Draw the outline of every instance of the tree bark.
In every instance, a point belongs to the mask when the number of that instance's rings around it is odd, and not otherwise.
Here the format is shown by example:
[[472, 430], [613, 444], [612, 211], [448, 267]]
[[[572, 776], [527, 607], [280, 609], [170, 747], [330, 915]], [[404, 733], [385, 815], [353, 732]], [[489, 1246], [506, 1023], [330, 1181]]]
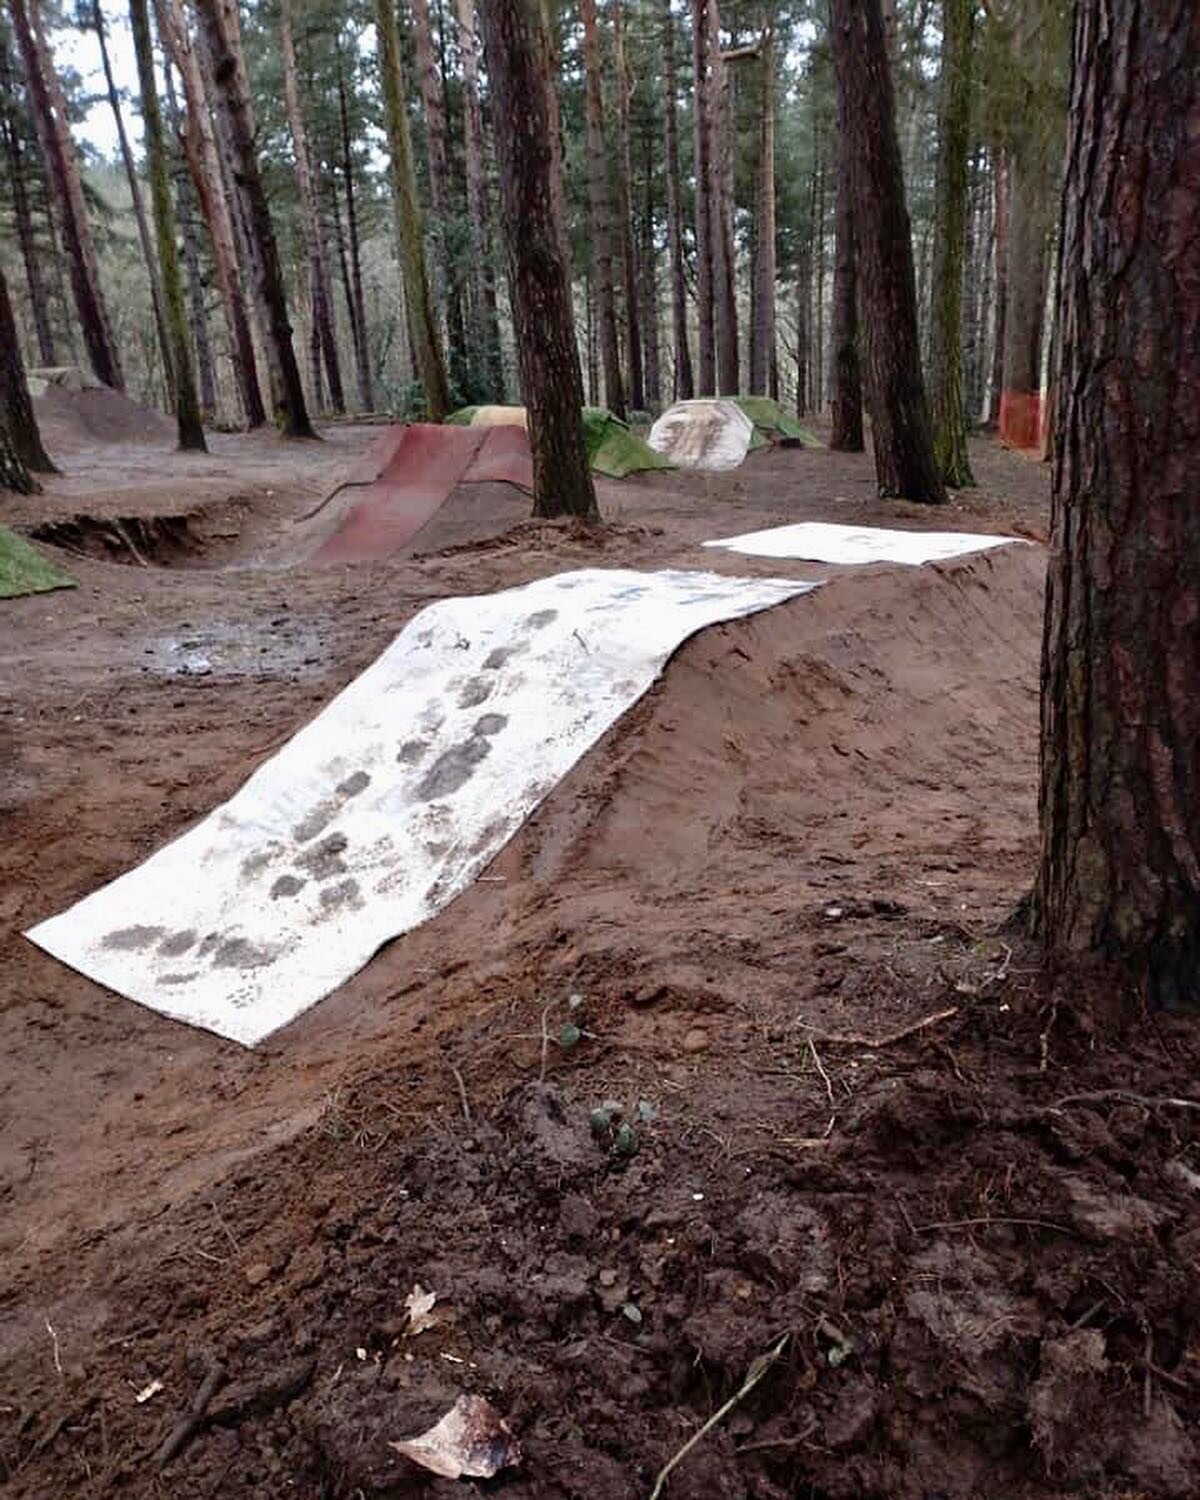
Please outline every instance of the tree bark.
[[631, 198], [633, 181], [630, 124], [630, 86], [624, 39], [623, 0], [612, 0], [612, 15], [615, 83], [617, 98], [617, 213], [622, 248], [626, 346], [626, 367], [628, 374], [630, 406], [636, 411], [644, 411], [646, 403], [638, 274]]
[[640, 274], [639, 280], [646, 408], [657, 413], [662, 404], [660, 322], [657, 253], [655, 233], [654, 144], [657, 136], [656, 121], [647, 117], [643, 138], [643, 178], [644, 196], [639, 251]]
[[878, 0], [831, 0], [831, 37], [843, 121], [849, 138], [855, 240], [866, 325], [865, 370], [879, 494], [939, 504], [947, 498], [933, 456], [931, 428], [921, 368], [911, 235], [894, 114], [894, 97]]
[[450, 412], [450, 399], [445, 364], [431, 295], [422, 216], [418, 200], [410, 130], [406, 107], [406, 92], [394, 0], [375, 0], [375, 15], [398, 240], [415, 355], [429, 420], [441, 423]]
[[235, 0], [193, 0], [212, 61], [216, 100], [224, 128], [222, 139], [227, 155], [227, 167], [243, 203], [247, 232], [247, 246], [262, 326], [274, 417], [282, 436], [294, 438], [316, 437], [309, 418], [293, 344], [282, 271], [267, 196], [258, 161], [255, 120], [240, 45]]
[[490, 205], [484, 168], [484, 135], [479, 93], [474, 0], [456, 0], [459, 57], [462, 71], [464, 168], [471, 257], [470, 296], [473, 347], [484, 351], [484, 385], [494, 399], [502, 397], [504, 382], [493, 258]]
[[[211, 424], [217, 412], [217, 393], [213, 354], [209, 333], [208, 323], [191, 184], [185, 160], [172, 160], [176, 214], [180, 228], [188, 292], [189, 315], [193, 347], [195, 352], [202, 418]], [[169, 133], [180, 146], [184, 137], [169, 50], [166, 46], [160, 22], [159, 36], [163, 54], [163, 75]]]
[[130, 0], [129, 11], [138, 71], [146, 157], [148, 161], [155, 232], [169, 342], [170, 362], [179, 447], [183, 451], [206, 452], [190, 343], [188, 317], [178, 253], [166, 150], [158, 101], [150, 25], [148, 0]]
[[10, 177], [15, 225], [21, 252], [40, 362], [51, 367], [57, 363], [55, 344], [47, 294], [43, 279], [26, 176], [27, 155], [15, 102], [14, 77], [5, 37], [0, 36], [0, 130]]
[[6, 432], [14, 453], [23, 467], [34, 472], [52, 473], [57, 472], [43, 445], [29, 393], [6, 279], [0, 267], [0, 429]]
[[496, 118], [506, 124], [496, 137], [511, 293], [522, 385], [528, 416], [534, 475], [534, 514], [538, 516], [575, 515], [591, 520], [598, 514], [582, 424], [583, 394], [569, 276], [553, 182], [559, 163], [550, 104], [552, 49], [540, 0], [485, 0], [481, 7], [487, 61]]
[[320, 209], [312, 168], [306, 126], [298, 88], [293, 27], [290, 0], [279, 0], [279, 19], [285, 102], [295, 162], [300, 210], [309, 267], [313, 320], [324, 368], [331, 408], [336, 415], [345, 413], [345, 403], [335, 331], [333, 301], [326, 259]]
[[705, 94], [709, 122], [712, 178], [709, 225], [712, 242], [713, 293], [718, 393], [735, 396], [740, 386], [735, 247], [733, 237], [733, 137], [727, 69], [720, 49], [720, 20], [718, 0], [708, 0], [709, 14], [707, 36], [709, 55]]
[[124, 379], [119, 356], [112, 335], [101, 285], [81, 181], [62, 92], [53, 65], [52, 55], [40, 28], [38, 14], [28, 0], [11, 0], [11, 11], [23, 61], [30, 101], [49, 175], [64, 252], [68, 264], [73, 296], [89, 360], [98, 379], [118, 391], [124, 391]]
[[622, 375], [616, 313], [612, 249], [612, 219], [607, 157], [604, 138], [600, 55], [595, 0], [581, 0], [580, 9], [583, 27], [586, 101], [586, 129], [590, 216], [593, 245], [593, 269], [596, 286], [600, 349], [607, 406], [620, 418], [626, 415], [625, 391]]
[[798, 255], [796, 293], [796, 377], [795, 410], [798, 417], [807, 415], [810, 408], [811, 363], [812, 248], [811, 224], [809, 233], [803, 240]]
[[1061, 255], [1062, 365], [1060, 422], [1056, 442], [1042, 687], [1041, 859], [1033, 912], [1046, 947], [1059, 957], [1098, 956], [1123, 965], [1147, 1004], [1195, 1008], [1200, 1000], [1200, 709], [1194, 687], [1200, 663], [1200, 515], [1195, 480], [1200, 464], [1200, 11], [1174, 0], [1081, 0], [1076, 10]]
[[994, 430], [998, 428], [1003, 381], [1004, 351], [1006, 335], [1008, 289], [1008, 225], [1009, 175], [1006, 157], [1000, 147], [992, 147], [993, 233], [993, 305], [991, 359], [986, 424]]
[[962, 362], [964, 259], [966, 237], [969, 137], [975, 0], [942, 0], [942, 27], [941, 96], [939, 112], [939, 143], [932, 276], [931, 357], [930, 397], [934, 436], [934, 456], [944, 484], [954, 489], [974, 485], [967, 449], [967, 424], [964, 410]]
[[450, 202], [446, 112], [433, 39], [428, 0], [411, 0], [417, 73], [425, 120], [435, 286], [444, 305], [449, 359], [453, 382], [461, 393], [469, 388], [472, 377], [466, 342], [463, 303], [463, 280], [452, 232]]
[[768, 394], [775, 340], [776, 221], [775, 210], [775, 55], [773, 35], [769, 25], [763, 33], [760, 44], [763, 91], [758, 163], [751, 348], [749, 387], [752, 394]]
[[207, 89], [199, 56], [184, 15], [182, 0], [158, 0], [157, 11], [160, 37], [181, 77], [188, 120], [183, 140], [185, 157], [209, 237], [237, 388], [246, 424], [251, 430], [267, 422], [259, 383], [256, 353], [245, 295], [242, 288], [232, 203], [225, 190], [225, 176], [209, 111], [208, 91], [216, 92], [211, 78]]
[[1015, 155], [1011, 167], [1010, 241], [1006, 282], [1007, 287], [999, 423], [1001, 438], [1020, 448], [1037, 447], [1040, 425], [1041, 375], [1051, 207], [1042, 165]]
[[677, 91], [675, 57], [675, 27], [670, 0], [663, 0], [663, 20], [662, 29], [665, 91], [665, 116], [667, 223], [672, 316], [673, 368], [673, 392], [676, 400], [691, 399], [695, 390], [687, 322], [687, 302], [683, 255], [683, 225], [677, 113]]
[[848, 126], [839, 100], [837, 171], [835, 219], [835, 261], [830, 339], [833, 358], [830, 448], [836, 451], [861, 452], [865, 448], [858, 332], [858, 299], [852, 193], [852, 148]]
[[337, 78], [341, 166], [346, 202], [346, 230], [348, 246], [349, 276], [348, 304], [354, 345], [356, 384], [360, 407], [366, 413], [374, 410], [373, 385], [362, 278], [360, 241], [355, 186], [355, 178], [347, 92], [340, 39], [337, 51]]
[[709, 0], [692, 0], [693, 78], [692, 98], [693, 120], [693, 146], [698, 342], [697, 395], [704, 397], [716, 393], [716, 348], [714, 310], [713, 218], [715, 213], [713, 186], [709, 72], [711, 48], [709, 38], [711, 16]]
[[168, 388], [173, 390], [174, 380], [171, 343], [166, 320], [161, 276], [145, 210], [137, 171], [125, 126], [108, 50], [105, 21], [99, 0], [92, 0], [92, 20], [98, 43], [108, 100], [114, 119], [120, 153], [130, 193], [139, 243], [149, 283], [154, 319]]

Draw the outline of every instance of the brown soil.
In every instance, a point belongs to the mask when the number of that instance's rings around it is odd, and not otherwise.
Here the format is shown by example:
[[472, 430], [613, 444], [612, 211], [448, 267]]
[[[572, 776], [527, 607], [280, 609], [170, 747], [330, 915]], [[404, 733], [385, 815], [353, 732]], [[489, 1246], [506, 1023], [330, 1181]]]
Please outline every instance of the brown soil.
[[[5, 604], [0, 651], [0, 954], [5, 980], [0, 1018], [0, 1478], [13, 1496], [396, 1496], [468, 1493], [416, 1469], [387, 1445], [423, 1429], [465, 1389], [487, 1395], [520, 1435], [524, 1462], [480, 1490], [553, 1500], [648, 1496], [662, 1467], [786, 1333], [779, 1360], [670, 1476], [672, 1497], [1188, 1497], [1200, 1493], [1197, 1114], [1186, 1106], [1200, 1048], [1184, 1023], [1125, 1014], [1110, 982], [1055, 984], [1006, 925], [1033, 869], [1041, 547], [1018, 548], [926, 568], [837, 570], [698, 552], [699, 539], [809, 517], [1044, 533], [1046, 470], [984, 443], [973, 454], [984, 487], [939, 513], [875, 501], [869, 459], [793, 450], [758, 454], [731, 476], [661, 474], [602, 489], [608, 524], [595, 533], [520, 521], [528, 502], [499, 485], [461, 488], [409, 550], [388, 562], [315, 570], [284, 566], [289, 529], [349, 468], [371, 434], [341, 427], [321, 446], [219, 437], [208, 460], [180, 459], [163, 446], [59, 447], [66, 473], [9, 513], [25, 529], [70, 521], [184, 518], [188, 545], [132, 558], [69, 557], [79, 590]], [[677, 565], [829, 578], [818, 593], [690, 641], [652, 692], [581, 762], [472, 889], [269, 1043], [250, 1053], [111, 996], [34, 949], [18, 933], [127, 868], [227, 795], [429, 601], [592, 564]], [[438, 1294], [438, 1326], [406, 1338], [404, 1301], [416, 1282]], [[216, 1361], [222, 1376], [165, 1468], [156, 1459]]]

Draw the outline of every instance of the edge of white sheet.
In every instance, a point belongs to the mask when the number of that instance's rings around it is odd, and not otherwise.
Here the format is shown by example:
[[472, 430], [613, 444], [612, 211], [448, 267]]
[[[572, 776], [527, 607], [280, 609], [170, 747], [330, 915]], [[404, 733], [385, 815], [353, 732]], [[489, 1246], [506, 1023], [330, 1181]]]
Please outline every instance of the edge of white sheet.
[[971, 533], [906, 531], [897, 529], [860, 527], [821, 522], [802, 522], [704, 542], [704, 547], [723, 549], [746, 555], [780, 560], [791, 559], [843, 565], [882, 563], [917, 565], [1022, 542], [1021, 538]]
[[132, 870], [26, 933], [35, 944], [91, 978], [156, 1011], [251, 1046], [296, 1017], [356, 973], [382, 945], [437, 914], [468, 886], [581, 756], [651, 686], [676, 648], [703, 627], [768, 609], [820, 586], [814, 582], [724, 576], [707, 572], [588, 569], [564, 573], [494, 594], [439, 600], [412, 619], [382, 655], [252, 775], [229, 801]]

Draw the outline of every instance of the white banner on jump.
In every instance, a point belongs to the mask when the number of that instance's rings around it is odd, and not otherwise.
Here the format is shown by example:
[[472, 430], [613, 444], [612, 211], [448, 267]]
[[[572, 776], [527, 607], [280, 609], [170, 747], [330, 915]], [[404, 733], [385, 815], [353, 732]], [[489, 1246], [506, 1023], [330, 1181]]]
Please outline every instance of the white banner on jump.
[[495, 594], [440, 600], [413, 618], [383, 655], [254, 773], [230, 801], [133, 870], [27, 934], [36, 944], [86, 975], [149, 1008], [250, 1046], [285, 1024], [355, 974], [383, 944], [433, 916], [467, 887], [571, 767], [651, 685], [678, 646], [700, 628], [777, 605], [818, 585], [794, 580], [739, 578], [702, 572], [587, 569], [557, 575]]
[[885, 563], [916, 565], [987, 550], [1020, 541], [1013, 537], [966, 533], [908, 531], [817, 522], [801, 522], [703, 543], [706, 547], [724, 549], [745, 555], [778, 559], [795, 559], [842, 565]]

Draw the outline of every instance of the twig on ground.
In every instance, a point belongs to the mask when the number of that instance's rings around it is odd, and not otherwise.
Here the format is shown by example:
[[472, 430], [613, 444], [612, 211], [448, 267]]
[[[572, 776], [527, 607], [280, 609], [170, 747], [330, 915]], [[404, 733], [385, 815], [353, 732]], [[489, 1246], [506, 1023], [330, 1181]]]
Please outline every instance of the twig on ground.
[[673, 1471], [713, 1428], [717, 1426], [733, 1409], [753, 1391], [781, 1356], [791, 1336], [786, 1332], [769, 1351], [754, 1360], [742, 1385], [737, 1392], [712, 1415], [668, 1462], [658, 1475], [648, 1500], [660, 1500], [668, 1478]]
[[53, 1360], [55, 1369], [59, 1376], [63, 1377], [64, 1373], [61, 1359], [58, 1335], [47, 1317], [44, 1321], [46, 1329], [50, 1336], [52, 1343]]
[[219, 1227], [228, 1239], [235, 1254], [240, 1252], [240, 1246], [238, 1241], [221, 1214], [214, 1199], [210, 1201], [210, 1206]]
[[1143, 1419], [1149, 1419], [1152, 1408], [1152, 1396], [1153, 1392], [1151, 1366], [1151, 1357], [1153, 1353], [1153, 1332], [1151, 1328], [1147, 1327], [1145, 1335], [1145, 1347], [1143, 1359]]
[[1057, 1110], [1072, 1104], [1105, 1102], [1110, 1101], [1130, 1103], [1149, 1108], [1162, 1107], [1190, 1110], [1200, 1110], [1200, 1100], [1181, 1097], [1162, 1096], [1158, 1097], [1148, 1096], [1121, 1089], [1109, 1089], [1064, 1096], [1049, 1108]]
[[458, 1068], [453, 1064], [448, 1065], [455, 1080], [459, 1094], [464, 1120], [469, 1125], [473, 1122], [467, 1093], [463, 1078]]
[[156, 1460], [159, 1467], [163, 1467], [178, 1455], [203, 1424], [208, 1406], [226, 1375], [220, 1362], [212, 1361], [187, 1411], [180, 1419], [157, 1451]]
[[856, 1032], [824, 1032], [806, 1022], [798, 1022], [804, 1029], [812, 1033], [812, 1039], [818, 1040], [827, 1045], [852, 1045], [863, 1046], [873, 1049], [881, 1049], [895, 1044], [957, 1015], [961, 1007], [953, 1006], [933, 1013], [878, 1037], [872, 1037]]
[[1032, 1217], [1008, 1216], [982, 1216], [948, 1221], [937, 1221], [915, 1227], [914, 1232], [921, 1234], [954, 1229], [1000, 1225], [1034, 1227], [1044, 1229], [1078, 1238], [1082, 1238], [1078, 1231], [1071, 1227], [1054, 1222]]
[[547, 1024], [551, 1006], [547, 1005], [542, 1013], [541, 1022], [541, 1049], [540, 1060], [539, 1083], [544, 1082], [546, 1074], [548, 1059], [549, 1034]]
[[1051, 1007], [1049, 1020], [1039, 1039], [1040, 1053], [1039, 1071], [1045, 1073], [1049, 1065], [1049, 1047], [1050, 1037], [1056, 1022], [1058, 1013], [1058, 1005], [1056, 1000]]
[[832, 1084], [828, 1073], [823, 1064], [817, 1051], [814, 1039], [810, 1036], [806, 1041], [815, 1066], [824, 1083], [831, 1109], [835, 1107], [835, 1099]]

